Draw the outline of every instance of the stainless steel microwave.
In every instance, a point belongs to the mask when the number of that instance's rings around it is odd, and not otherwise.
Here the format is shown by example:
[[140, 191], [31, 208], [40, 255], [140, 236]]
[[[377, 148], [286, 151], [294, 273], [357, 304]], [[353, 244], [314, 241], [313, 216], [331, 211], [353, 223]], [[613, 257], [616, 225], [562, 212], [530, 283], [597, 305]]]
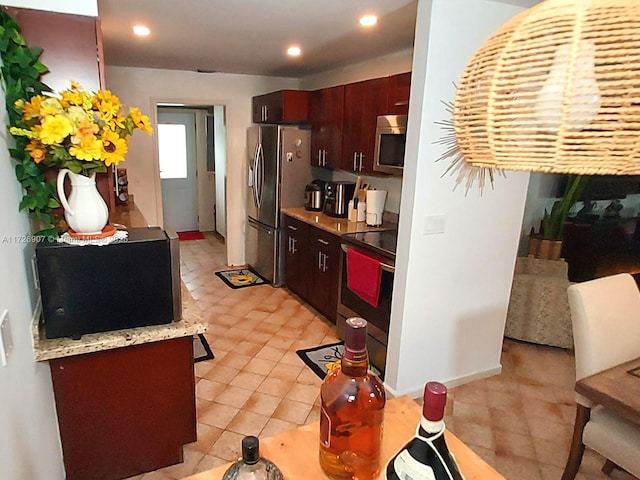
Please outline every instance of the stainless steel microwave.
[[407, 115], [386, 115], [377, 117], [377, 123], [375, 139], [374, 164], [374, 170], [385, 173], [397, 175], [402, 175], [404, 164], [406, 137], [406, 133]]

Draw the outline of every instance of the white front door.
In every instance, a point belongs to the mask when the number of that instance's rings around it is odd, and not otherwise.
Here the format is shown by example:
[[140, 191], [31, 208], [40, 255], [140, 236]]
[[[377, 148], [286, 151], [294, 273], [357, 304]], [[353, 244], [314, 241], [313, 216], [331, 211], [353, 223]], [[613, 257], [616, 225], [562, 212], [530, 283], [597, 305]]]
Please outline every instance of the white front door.
[[162, 195], [163, 219], [164, 227], [179, 232], [198, 230], [198, 207], [195, 140], [195, 114], [191, 112], [184, 112], [168, 111], [158, 108], [158, 131], [159, 161]]

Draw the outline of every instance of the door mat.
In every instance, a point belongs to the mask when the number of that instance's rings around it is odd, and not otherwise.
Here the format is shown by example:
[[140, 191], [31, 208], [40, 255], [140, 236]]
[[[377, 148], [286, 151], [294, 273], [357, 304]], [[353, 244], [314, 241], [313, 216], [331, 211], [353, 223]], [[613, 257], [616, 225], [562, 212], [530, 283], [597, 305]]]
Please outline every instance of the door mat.
[[[329, 371], [335, 368], [340, 368], [341, 361], [344, 351], [344, 342], [338, 342], [336, 343], [328, 344], [308, 349], [304, 349], [296, 351], [297, 354], [308, 367], [323, 380]], [[384, 377], [377, 368], [370, 364], [369, 367], [369, 372], [376, 375], [382, 379]]]
[[340, 366], [340, 361], [344, 351], [344, 342], [339, 342], [328, 344], [308, 349], [299, 350], [295, 352], [310, 369], [323, 380], [328, 371], [332, 369]]
[[268, 283], [265, 279], [251, 269], [237, 269], [235, 270], [227, 270], [215, 272], [215, 275], [222, 279], [228, 286], [235, 289]]
[[184, 232], [177, 232], [178, 237], [180, 241], [194, 240], [198, 240], [205, 239], [205, 237], [203, 233], [199, 231], [188, 231]]
[[198, 334], [193, 336], [193, 340], [194, 362], [197, 362], [214, 359], [214, 355], [210, 348], [206, 339], [203, 334]]

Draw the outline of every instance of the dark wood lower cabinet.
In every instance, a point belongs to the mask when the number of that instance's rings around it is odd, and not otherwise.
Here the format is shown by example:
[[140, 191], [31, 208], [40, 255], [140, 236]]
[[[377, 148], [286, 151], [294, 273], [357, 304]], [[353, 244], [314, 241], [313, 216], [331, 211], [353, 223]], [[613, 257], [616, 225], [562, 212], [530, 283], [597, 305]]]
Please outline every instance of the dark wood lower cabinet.
[[125, 478], [183, 461], [182, 445], [196, 441], [195, 381], [193, 367], [193, 341], [191, 336], [51, 360], [50, 363], [67, 480], [109, 480]]
[[340, 268], [340, 241], [338, 236], [325, 231], [288, 216], [284, 216], [285, 242], [284, 250], [285, 258], [285, 282], [287, 286], [329, 320], [336, 323], [337, 311]]

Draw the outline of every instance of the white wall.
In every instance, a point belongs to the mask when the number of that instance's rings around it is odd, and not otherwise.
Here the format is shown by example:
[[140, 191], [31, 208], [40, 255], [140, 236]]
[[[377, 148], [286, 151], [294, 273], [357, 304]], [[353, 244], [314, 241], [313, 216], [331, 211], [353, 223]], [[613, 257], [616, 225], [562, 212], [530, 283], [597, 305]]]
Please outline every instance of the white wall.
[[[509, 172], [507, 179], [497, 178], [494, 190], [486, 189], [482, 197], [476, 189], [465, 196], [462, 186], [453, 192], [455, 180], [449, 176], [440, 178], [448, 164], [436, 161], [444, 148], [433, 143], [443, 137], [443, 131], [436, 123], [448, 118], [441, 101], [454, 100], [454, 87], [470, 57], [489, 35], [522, 9], [492, 0], [420, 0], [418, 10], [407, 142], [407, 164], [404, 174], [394, 295], [385, 383], [397, 394], [419, 394], [428, 380], [440, 380], [452, 385], [498, 372], [505, 320], [529, 176], [522, 172]], [[424, 236], [425, 216], [442, 215], [446, 216], [445, 233]]]
[[[124, 104], [141, 108], [149, 116], [155, 129], [156, 123], [155, 105], [159, 102], [182, 103], [188, 105], [222, 105], [226, 106], [227, 158], [226, 184], [227, 200], [226, 211], [227, 225], [226, 240], [228, 265], [240, 265], [244, 263], [244, 232], [246, 220], [245, 199], [246, 171], [246, 131], [251, 123], [251, 98], [256, 95], [286, 88], [298, 88], [298, 80], [283, 78], [228, 74], [207, 74], [183, 71], [106, 66], [106, 87], [117, 94]], [[155, 135], [151, 136], [137, 131], [131, 139], [126, 161], [123, 165], [127, 168], [130, 194], [134, 194], [134, 201], [150, 224], [162, 225], [162, 209], [157, 157], [157, 140]]]
[[[0, 478], [15, 480], [61, 480], [65, 477], [49, 368], [47, 362], [35, 362], [31, 332], [31, 325], [38, 296], [35, 290], [31, 266], [34, 244], [23, 241], [31, 230], [26, 214], [18, 211], [18, 205], [22, 195], [20, 184], [16, 179], [7, 149], [14, 142], [6, 133], [7, 116], [3, 106], [0, 110], [0, 230], [0, 263], [2, 267], [0, 279], [0, 313], [6, 309], [9, 313], [9, 322], [13, 347], [6, 367], [0, 366]], [[97, 16], [97, 2], [93, 0], [54, 0], [26, 1], [2, 1], [4, 5]], [[1, 105], [5, 103], [3, 89]]]

